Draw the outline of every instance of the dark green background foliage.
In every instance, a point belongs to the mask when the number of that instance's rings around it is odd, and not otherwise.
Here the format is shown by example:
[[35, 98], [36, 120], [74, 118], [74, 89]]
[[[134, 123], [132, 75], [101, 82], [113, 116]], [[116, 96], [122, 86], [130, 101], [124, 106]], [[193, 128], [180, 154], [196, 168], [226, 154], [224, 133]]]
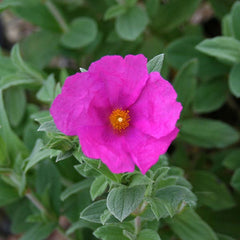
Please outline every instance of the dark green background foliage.
[[[240, 2], [232, 0], [97, 0], [2, 0], [0, 4], [0, 12], [7, 11], [33, 25], [33, 32], [12, 47], [11, 51], [2, 48], [0, 52], [0, 205], [10, 220], [12, 234], [21, 234], [21, 240], [44, 240], [54, 231], [58, 231], [68, 239], [83, 240], [87, 239], [118, 240], [227, 240], [240, 239], [240, 150], [239, 139], [240, 103]], [[148, 72], [158, 71], [173, 84], [184, 107], [178, 126], [181, 131], [166, 155], [160, 157], [159, 162], [144, 175], [137, 170], [133, 173], [113, 175], [101, 161], [85, 158], [81, 152], [77, 137], [67, 137], [56, 129], [48, 110], [53, 100], [60, 92], [66, 77], [78, 71], [86, 71], [90, 63], [105, 55], [116, 54], [124, 55], [143, 53], [148, 59]], [[204, 18], [194, 25], [194, 20], [206, 6], [211, 9], [209, 18]], [[61, 226], [59, 219], [63, 215], [68, 223], [68, 228]]]

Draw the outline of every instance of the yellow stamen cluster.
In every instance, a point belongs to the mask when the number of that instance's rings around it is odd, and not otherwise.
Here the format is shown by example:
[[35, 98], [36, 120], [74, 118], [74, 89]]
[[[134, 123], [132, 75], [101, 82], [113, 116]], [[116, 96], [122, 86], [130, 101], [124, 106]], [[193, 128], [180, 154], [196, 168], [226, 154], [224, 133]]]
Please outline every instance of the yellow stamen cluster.
[[128, 127], [129, 125], [130, 119], [131, 121], [129, 114], [129, 110], [127, 110], [115, 109], [115, 111], [114, 109], [109, 117], [110, 122], [114, 130], [116, 130], [120, 132]]

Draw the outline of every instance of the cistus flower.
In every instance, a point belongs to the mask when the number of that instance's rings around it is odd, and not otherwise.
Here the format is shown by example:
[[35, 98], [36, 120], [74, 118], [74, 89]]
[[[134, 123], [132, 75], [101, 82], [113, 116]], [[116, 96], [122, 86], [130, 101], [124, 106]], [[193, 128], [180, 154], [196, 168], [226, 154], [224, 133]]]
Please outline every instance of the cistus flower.
[[158, 72], [154, 72], [148, 73], [147, 66], [147, 59], [141, 54], [139, 55], [127, 55], [124, 59], [120, 56], [106, 56], [91, 64], [87, 72], [77, 73], [67, 78], [63, 86], [61, 94], [58, 95], [51, 106], [50, 112], [58, 129], [66, 135], [77, 135], [83, 152], [87, 157], [95, 159], [101, 159], [113, 173], [133, 172], [136, 165], [144, 175], [152, 165], [158, 161], [160, 155], [165, 153], [171, 143], [176, 137], [179, 131], [176, 127], [176, 123], [180, 115], [182, 108], [181, 104], [176, 101], [177, 95], [171, 84], [162, 78]]

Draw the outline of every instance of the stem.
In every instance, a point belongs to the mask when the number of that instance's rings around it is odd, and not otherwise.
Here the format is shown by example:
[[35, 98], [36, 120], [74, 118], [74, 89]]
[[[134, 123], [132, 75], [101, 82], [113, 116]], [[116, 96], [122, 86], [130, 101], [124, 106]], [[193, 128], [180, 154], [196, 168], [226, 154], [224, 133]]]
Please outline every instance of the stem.
[[[47, 210], [46, 209], [39, 201], [31, 192], [27, 192], [25, 195], [34, 205], [37, 209], [39, 209], [40, 212], [49, 217], [52, 218], [52, 216], [48, 214]], [[57, 230], [66, 240], [74, 240], [71, 237], [67, 236], [65, 232], [64, 233], [64, 229], [62, 229], [60, 225], [59, 227], [58, 225]]]
[[69, 236], [67, 236], [64, 230], [60, 227], [58, 227], [57, 230], [66, 240], [74, 240]]
[[147, 206], [148, 204], [145, 200], [143, 203], [139, 205], [139, 206], [135, 211], [134, 213], [137, 215], [134, 220], [135, 229], [135, 233], [136, 235], [140, 232], [141, 228], [141, 217], [138, 215], [141, 215]]
[[46, 6], [51, 13], [54, 17], [58, 23], [60, 27], [64, 33], [68, 31], [69, 28], [68, 27], [67, 22], [66, 24], [65, 20], [56, 7], [50, 0], [46, 0], [45, 3]]
[[115, 0], [119, 3], [117, 4], [124, 5], [125, 3], [125, 1], [123, 0]]
[[28, 199], [34, 204], [36, 208], [40, 210], [40, 212], [45, 213], [43, 214], [48, 214], [45, 208], [34, 195], [30, 192], [29, 192], [25, 194]]
[[134, 220], [135, 229], [135, 233], [136, 235], [140, 232], [141, 228], [141, 221], [140, 216], [137, 216]]

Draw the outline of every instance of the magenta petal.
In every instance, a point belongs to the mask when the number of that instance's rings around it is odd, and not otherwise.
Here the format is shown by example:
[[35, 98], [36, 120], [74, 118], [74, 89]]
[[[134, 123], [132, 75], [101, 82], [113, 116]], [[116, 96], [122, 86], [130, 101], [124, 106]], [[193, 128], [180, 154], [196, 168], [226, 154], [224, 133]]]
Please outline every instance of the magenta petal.
[[127, 55], [124, 59], [119, 56], [106, 56], [95, 62], [90, 65], [88, 72], [90, 73], [94, 73], [98, 80], [99, 81], [103, 82], [110, 102], [113, 107], [116, 108], [120, 107], [125, 109], [129, 106], [135, 102], [142, 90], [146, 83], [148, 76], [147, 65], [147, 60], [142, 54], [134, 56], [135, 55]]
[[165, 136], [174, 130], [176, 123], [179, 118], [182, 107], [181, 103], [176, 101], [177, 95], [171, 84], [167, 81], [162, 78], [158, 72], [151, 72], [148, 80], [146, 85], [141, 94], [138, 100], [131, 106], [130, 111], [132, 118], [132, 123], [134, 127], [156, 138], [159, 138]]
[[119, 173], [130, 172], [134, 171], [135, 167], [134, 163], [129, 153], [128, 153], [126, 144], [124, 138], [112, 132], [112, 130], [106, 126], [105, 128], [101, 127], [86, 127], [81, 129], [78, 134], [83, 153], [90, 158], [97, 159], [101, 159], [102, 162], [107, 165], [110, 170], [114, 173], [118, 174]]
[[133, 160], [143, 174], [145, 174], [151, 167], [152, 166], [157, 163], [158, 160], [160, 155], [165, 154], [172, 141], [175, 139], [179, 131], [177, 128], [176, 128], [166, 136], [157, 139], [148, 135], [147, 135], [136, 129], [132, 128], [130, 133], [126, 136], [126, 141], [128, 145], [128, 148], [131, 149], [131, 153]]
[[[76, 122], [78, 122], [79, 117], [83, 109], [81, 100], [77, 98], [71, 97], [62, 94], [57, 96], [57, 97], [54, 101], [50, 109], [50, 112], [53, 117], [56, 127], [62, 132], [67, 135], [72, 135], [70, 136], [76, 135], [77, 131], [77, 127]], [[76, 106], [81, 106], [77, 108], [76, 107]]]
[[82, 113], [84, 109], [87, 109], [94, 96], [100, 91], [101, 87], [101, 83], [95, 82], [94, 80], [94, 76], [90, 76], [86, 71], [85, 73], [78, 73], [67, 78], [62, 89], [62, 93], [57, 96], [52, 105], [50, 109], [50, 112], [53, 117], [55, 123], [57, 128], [62, 132], [67, 135], [77, 135], [77, 130], [81, 124], [80, 118]]

